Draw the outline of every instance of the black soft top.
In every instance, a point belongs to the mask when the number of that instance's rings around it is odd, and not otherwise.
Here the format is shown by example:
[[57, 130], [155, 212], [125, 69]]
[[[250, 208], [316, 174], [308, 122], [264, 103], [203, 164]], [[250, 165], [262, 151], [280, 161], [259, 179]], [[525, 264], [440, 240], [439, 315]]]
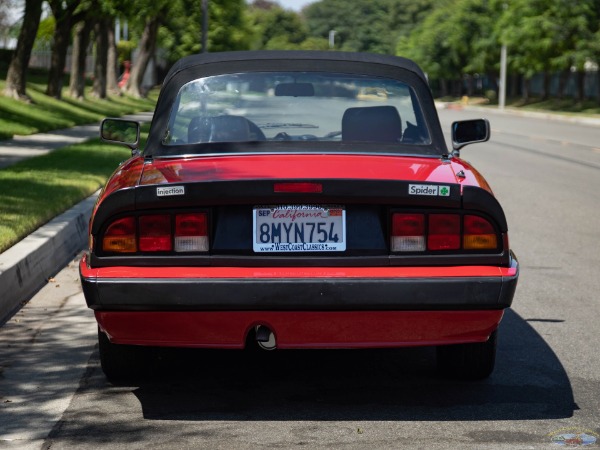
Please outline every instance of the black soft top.
[[179, 60], [169, 71], [164, 81], [165, 84], [179, 72], [197, 66], [222, 62], [242, 62], [255, 61], [292, 60], [312, 62], [325, 61], [354, 62], [384, 65], [411, 71], [420, 77], [423, 81], [427, 82], [425, 75], [418, 65], [411, 60], [406, 58], [379, 54], [350, 52], [328, 51], [263, 51], [241, 51], [198, 54], [185, 57]]
[[[163, 139], [169, 131], [169, 119], [174, 104], [182, 86], [196, 79], [230, 73], [295, 71], [318, 72], [322, 71], [375, 76], [401, 80], [413, 89], [420, 104], [424, 122], [428, 129], [431, 143], [427, 145], [411, 146], [410, 150], [418, 151], [419, 155], [437, 156], [448, 154], [431, 91], [424, 73], [414, 61], [405, 58], [379, 54], [327, 51], [237, 51], [191, 55], [181, 59], [171, 68], [164, 80], [155, 111], [146, 147], [143, 153], [146, 156], [177, 156], [187, 151], [191, 154], [198, 154], [197, 146], [186, 149], [184, 145], [170, 146], [164, 144]], [[344, 151], [364, 151], [366, 143], [348, 144], [343, 143]], [[311, 141], [311, 146], [318, 150], [323, 146], [323, 151], [329, 151], [332, 143], [318, 142]], [[303, 142], [284, 142], [286, 150], [298, 145], [298, 152], [306, 148]]]

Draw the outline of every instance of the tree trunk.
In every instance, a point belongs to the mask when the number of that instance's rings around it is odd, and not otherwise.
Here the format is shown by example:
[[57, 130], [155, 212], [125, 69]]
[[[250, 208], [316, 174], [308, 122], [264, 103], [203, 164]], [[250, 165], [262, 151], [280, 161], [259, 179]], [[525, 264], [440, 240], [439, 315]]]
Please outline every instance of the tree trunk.
[[570, 70], [564, 70], [560, 72], [559, 77], [559, 84], [557, 97], [561, 100], [564, 98], [565, 90], [570, 74]]
[[577, 75], [577, 97], [579, 102], [584, 102], [585, 100], [585, 82], [586, 74], [585, 69], [581, 68], [577, 71], [576, 77]]
[[442, 78], [439, 80], [440, 90], [440, 96], [442, 97], [446, 97], [448, 94], [448, 88], [446, 79]]
[[596, 84], [596, 99], [598, 104], [600, 104], [600, 69], [596, 70], [597, 83]]
[[141, 86], [146, 69], [150, 60], [153, 56], [155, 51], [157, 33], [158, 31], [160, 16], [148, 18], [139, 44], [139, 51], [133, 65], [130, 76], [127, 83], [126, 90], [129, 94], [135, 97], [142, 97], [142, 86]]
[[524, 77], [523, 82], [522, 99], [526, 104], [529, 100], [530, 84], [530, 78]]
[[84, 99], [87, 52], [90, 40], [90, 33], [93, 25], [90, 19], [77, 24], [75, 28], [75, 35], [73, 40], [71, 69], [69, 89], [69, 96], [79, 99]]
[[543, 87], [542, 100], [546, 100], [549, 98], [550, 94], [550, 74], [548, 71], [544, 71], [543, 76]]
[[118, 60], [116, 42], [115, 37], [114, 18], [112, 18], [106, 23], [110, 24], [108, 28], [108, 45], [107, 66], [107, 70], [106, 74], [107, 78], [107, 90], [110, 92], [115, 93], [119, 91], [118, 84]]
[[515, 99], [520, 92], [520, 86], [521, 78], [519, 74], [515, 73], [511, 75], [510, 92], [509, 96]]
[[96, 47], [96, 57], [94, 67], [94, 73], [93, 94], [98, 98], [105, 99], [107, 94], [107, 80], [106, 76], [107, 70], [108, 48], [108, 37], [107, 24], [110, 23], [110, 19], [102, 18], [95, 23]]
[[8, 69], [5, 88], [4, 92], [7, 97], [29, 100], [26, 93], [26, 73], [40, 21], [43, 0], [26, 0], [23, 22], [20, 32], [16, 49], [13, 55]]
[[489, 85], [487, 89], [494, 90], [496, 93], [498, 99], [499, 97], [499, 86], [498, 82], [499, 78], [498, 73], [490, 71], [486, 74], [489, 81]]
[[74, 0], [70, 3], [67, 3], [63, 10], [64, 3], [60, 0], [49, 1], [55, 20], [55, 28], [52, 47], [51, 62], [46, 93], [48, 95], [60, 99], [62, 94], [62, 88], [66, 57], [72, 28], [74, 20], [73, 14], [81, 0]]

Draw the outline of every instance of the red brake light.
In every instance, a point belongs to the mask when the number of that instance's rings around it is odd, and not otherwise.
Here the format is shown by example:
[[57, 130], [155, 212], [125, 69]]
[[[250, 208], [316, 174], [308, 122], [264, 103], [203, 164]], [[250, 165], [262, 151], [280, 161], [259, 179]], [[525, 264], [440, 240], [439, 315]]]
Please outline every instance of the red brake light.
[[102, 242], [102, 250], [108, 252], [131, 253], [137, 251], [136, 240], [136, 230], [134, 217], [127, 217], [118, 219], [111, 223], [105, 233]]
[[189, 252], [200, 251], [205, 252], [209, 250], [208, 241], [208, 218], [206, 213], [195, 213], [191, 214], [180, 214], [176, 215], [175, 237], [175, 252]]
[[413, 251], [425, 251], [425, 219], [423, 214], [406, 214], [396, 213], [392, 216], [391, 251], [400, 251], [404, 252]]
[[427, 243], [427, 248], [430, 250], [455, 250], [460, 248], [461, 241], [460, 228], [460, 215], [456, 214], [431, 214], [429, 217], [429, 231]]
[[280, 183], [274, 183], [274, 193], [322, 193], [322, 183], [302, 182], [282, 182]]
[[140, 251], [172, 251], [171, 234], [171, 215], [146, 215], [139, 217], [139, 241]]
[[465, 215], [464, 220], [464, 232], [463, 245], [464, 249], [472, 250], [485, 249], [495, 249], [497, 246], [497, 239], [495, 231], [491, 223], [487, 220], [481, 217], [472, 215]]

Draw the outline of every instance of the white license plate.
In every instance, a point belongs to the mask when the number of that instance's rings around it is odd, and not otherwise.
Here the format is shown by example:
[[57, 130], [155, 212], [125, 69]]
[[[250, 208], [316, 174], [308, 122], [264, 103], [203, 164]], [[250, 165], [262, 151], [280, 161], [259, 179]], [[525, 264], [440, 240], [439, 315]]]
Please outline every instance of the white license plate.
[[337, 252], [346, 250], [346, 228], [345, 209], [341, 206], [303, 205], [280, 205], [276, 206], [258, 206], [253, 209], [253, 252], [275, 253], [280, 252]]

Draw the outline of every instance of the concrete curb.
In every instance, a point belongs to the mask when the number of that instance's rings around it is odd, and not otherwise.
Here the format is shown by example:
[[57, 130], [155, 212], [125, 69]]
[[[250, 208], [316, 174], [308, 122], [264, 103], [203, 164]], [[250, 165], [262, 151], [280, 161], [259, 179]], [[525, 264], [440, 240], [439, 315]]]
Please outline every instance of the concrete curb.
[[57, 217], [0, 255], [0, 326], [6, 321], [28, 301], [42, 286], [74, 257], [87, 243], [88, 222], [98, 194], [97, 192], [61, 215]]

